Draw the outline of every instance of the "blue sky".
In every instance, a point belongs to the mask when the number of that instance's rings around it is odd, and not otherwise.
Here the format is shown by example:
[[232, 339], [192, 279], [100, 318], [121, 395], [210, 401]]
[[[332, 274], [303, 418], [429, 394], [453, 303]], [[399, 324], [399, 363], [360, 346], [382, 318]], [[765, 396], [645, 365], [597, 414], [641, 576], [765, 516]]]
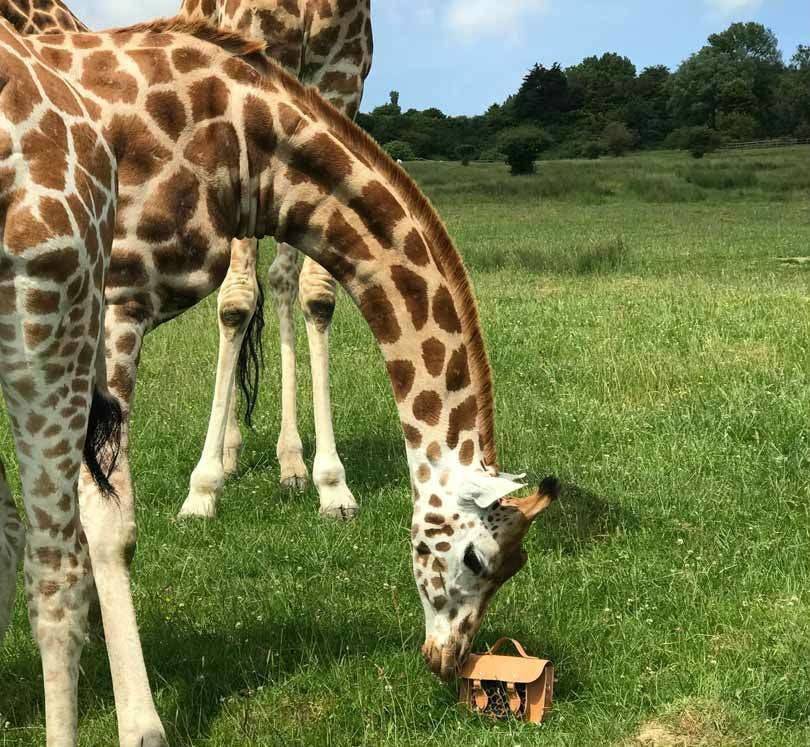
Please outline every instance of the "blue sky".
[[[371, 0], [375, 32], [375, 59], [362, 107], [364, 111], [386, 101], [391, 88], [400, 90], [402, 108], [424, 108], [435, 106], [450, 114], [477, 114], [516, 90], [525, 71], [535, 63], [572, 65], [589, 55], [613, 51], [629, 56], [640, 70], [647, 65], [664, 64], [673, 67], [704, 44], [709, 34], [723, 29], [733, 21], [759, 21], [774, 30], [787, 59], [799, 43], [810, 44], [810, 5], [807, 0], [513, 0]], [[115, 0], [67, 0], [74, 12], [93, 28], [125, 24], [173, 13], [180, 3], [172, 0], [140, 0], [137, 5]]]

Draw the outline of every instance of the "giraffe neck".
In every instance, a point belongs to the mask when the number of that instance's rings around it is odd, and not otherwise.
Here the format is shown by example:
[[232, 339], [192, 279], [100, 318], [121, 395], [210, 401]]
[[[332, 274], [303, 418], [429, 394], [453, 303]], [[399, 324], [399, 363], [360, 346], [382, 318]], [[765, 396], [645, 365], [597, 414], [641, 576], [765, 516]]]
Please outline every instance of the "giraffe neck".
[[[271, 234], [309, 255], [333, 274], [343, 285], [359, 307], [383, 351], [406, 438], [411, 469], [418, 495], [434, 480], [447, 482], [456, 473], [484, 465], [496, 467], [491, 377], [470, 284], [459, 257], [437, 215], [407, 175], [360, 130], [314, 94], [286, 76], [270, 71], [266, 100], [276, 99], [275, 112], [259, 97], [247, 96], [243, 109], [252, 199], [248, 216], [256, 215], [256, 222], [241, 223], [249, 235]], [[279, 123], [271, 140], [267, 136], [272, 121]]]
[[87, 27], [59, 0], [0, 0], [0, 16], [4, 18], [21, 34], [30, 34], [45, 33], [57, 31], [86, 31]]

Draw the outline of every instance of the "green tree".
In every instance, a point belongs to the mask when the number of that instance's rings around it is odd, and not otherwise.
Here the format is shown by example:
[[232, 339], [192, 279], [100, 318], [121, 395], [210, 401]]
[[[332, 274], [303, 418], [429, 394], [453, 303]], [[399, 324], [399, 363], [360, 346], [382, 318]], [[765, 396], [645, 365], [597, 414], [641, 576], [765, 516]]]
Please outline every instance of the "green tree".
[[504, 154], [512, 175], [530, 174], [535, 172], [535, 161], [538, 156], [550, 143], [547, 135], [538, 126], [524, 125], [502, 131], [498, 136], [498, 150]]
[[574, 100], [569, 89], [567, 76], [558, 63], [554, 63], [550, 69], [536, 63], [524, 78], [523, 82], [514, 99], [514, 111], [519, 120], [539, 122], [546, 124], [556, 122], [574, 107]]
[[716, 130], [718, 117], [723, 112], [749, 112], [757, 107], [753, 89], [753, 80], [748, 69], [738, 64], [727, 54], [710, 47], [706, 47], [683, 62], [672, 79], [670, 87], [670, 109], [680, 125], [708, 126]]
[[723, 32], [709, 36], [709, 47], [729, 57], [750, 85], [750, 92], [753, 98], [750, 105], [745, 109], [736, 109], [737, 114], [745, 114], [754, 117], [762, 128], [774, 135], [776, 121], [774, 112], [775, 94], [784, 65], [777, 38], [772, 31], [761, 24], [753, 23], [735, 23]]
[[383, 145], [383, 149], [387, 152], [389, 156], [395, 160], [408, 161], [416, 160], [416, 155], [410, 143], [403, 141], [392, 141]]
[[605, 53], [601, 57], [591, 56], [584, 59], [581, 63], [565, 70], [572, 90], [572, 94], [586, 112], [599, 115], [614, 114], [614, 119], [623, 119], [624, 110], [636, 76], [636, 68], [629, 58], [613, 53]]
[[630, 129], [638, 132], [640, 144], [643, 146], [661, 143], [673, 127], [673, 120], [669, 109], [670, 85], [671, 73], [665, 65], [646, 67], [635, 80], [631, 90], [631, 96], [626, 107], [625, 122]]

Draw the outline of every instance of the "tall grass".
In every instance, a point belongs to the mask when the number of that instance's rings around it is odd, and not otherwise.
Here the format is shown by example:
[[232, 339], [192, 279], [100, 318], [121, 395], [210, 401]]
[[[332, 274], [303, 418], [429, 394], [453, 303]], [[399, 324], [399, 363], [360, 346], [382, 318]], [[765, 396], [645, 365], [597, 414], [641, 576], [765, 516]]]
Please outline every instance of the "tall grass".
[[714, 200], [756, 199], [770, 201], [810, 199], [810, 147], [798, 146], [768, 153], [720, 152], [697, 162], [686, 153], [664, 152], [597, 160], [542, 161], [537, 164], [537, 174], [523, 177], [511, 177], [503, 164], [474, 164], [464, 167], [456, 163], [415, 162], [407, 167], [432, 197], [445, 200], [454, 198], [492, 201], [537, 199], [580, 203], [585, 205], [636, 200], [649, 203], [696, 203]]

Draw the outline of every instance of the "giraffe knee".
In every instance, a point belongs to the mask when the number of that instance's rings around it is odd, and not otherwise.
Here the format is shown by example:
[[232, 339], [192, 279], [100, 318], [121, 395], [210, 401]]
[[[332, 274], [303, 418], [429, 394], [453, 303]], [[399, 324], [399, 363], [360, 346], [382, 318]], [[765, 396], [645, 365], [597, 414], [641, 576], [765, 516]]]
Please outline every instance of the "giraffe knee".
[[246, 328], [253, 314], [253, 310], [243, 305], [227, 304], [219, 308], [219, 318], [222, 325], [229, 329], [240, 331]]
[[312, 271], [301, 275], [299, 292], [301, 305], [304, 315], [308, 322], [313, 324], [321, 332], [325, 331], [331, 323], [335, 308], [335, 282], [331, 275], [324, 272], [318, 272]]
[[333, 295], [330, 299], [319, 299], [317, 298], [302, 300], [302, 307], [306, 320], [314, 325], [320, 332], [324, 332], [330, 325], [332, 320], [335, 308], [335, 299]]
[[240, 332], [246, 329], [256, 310], [258, 291], [254, 281], [246, 280], [223, 288], [218, 299], [218, 313], [220, 322], [223, 327], [234, 332]]

